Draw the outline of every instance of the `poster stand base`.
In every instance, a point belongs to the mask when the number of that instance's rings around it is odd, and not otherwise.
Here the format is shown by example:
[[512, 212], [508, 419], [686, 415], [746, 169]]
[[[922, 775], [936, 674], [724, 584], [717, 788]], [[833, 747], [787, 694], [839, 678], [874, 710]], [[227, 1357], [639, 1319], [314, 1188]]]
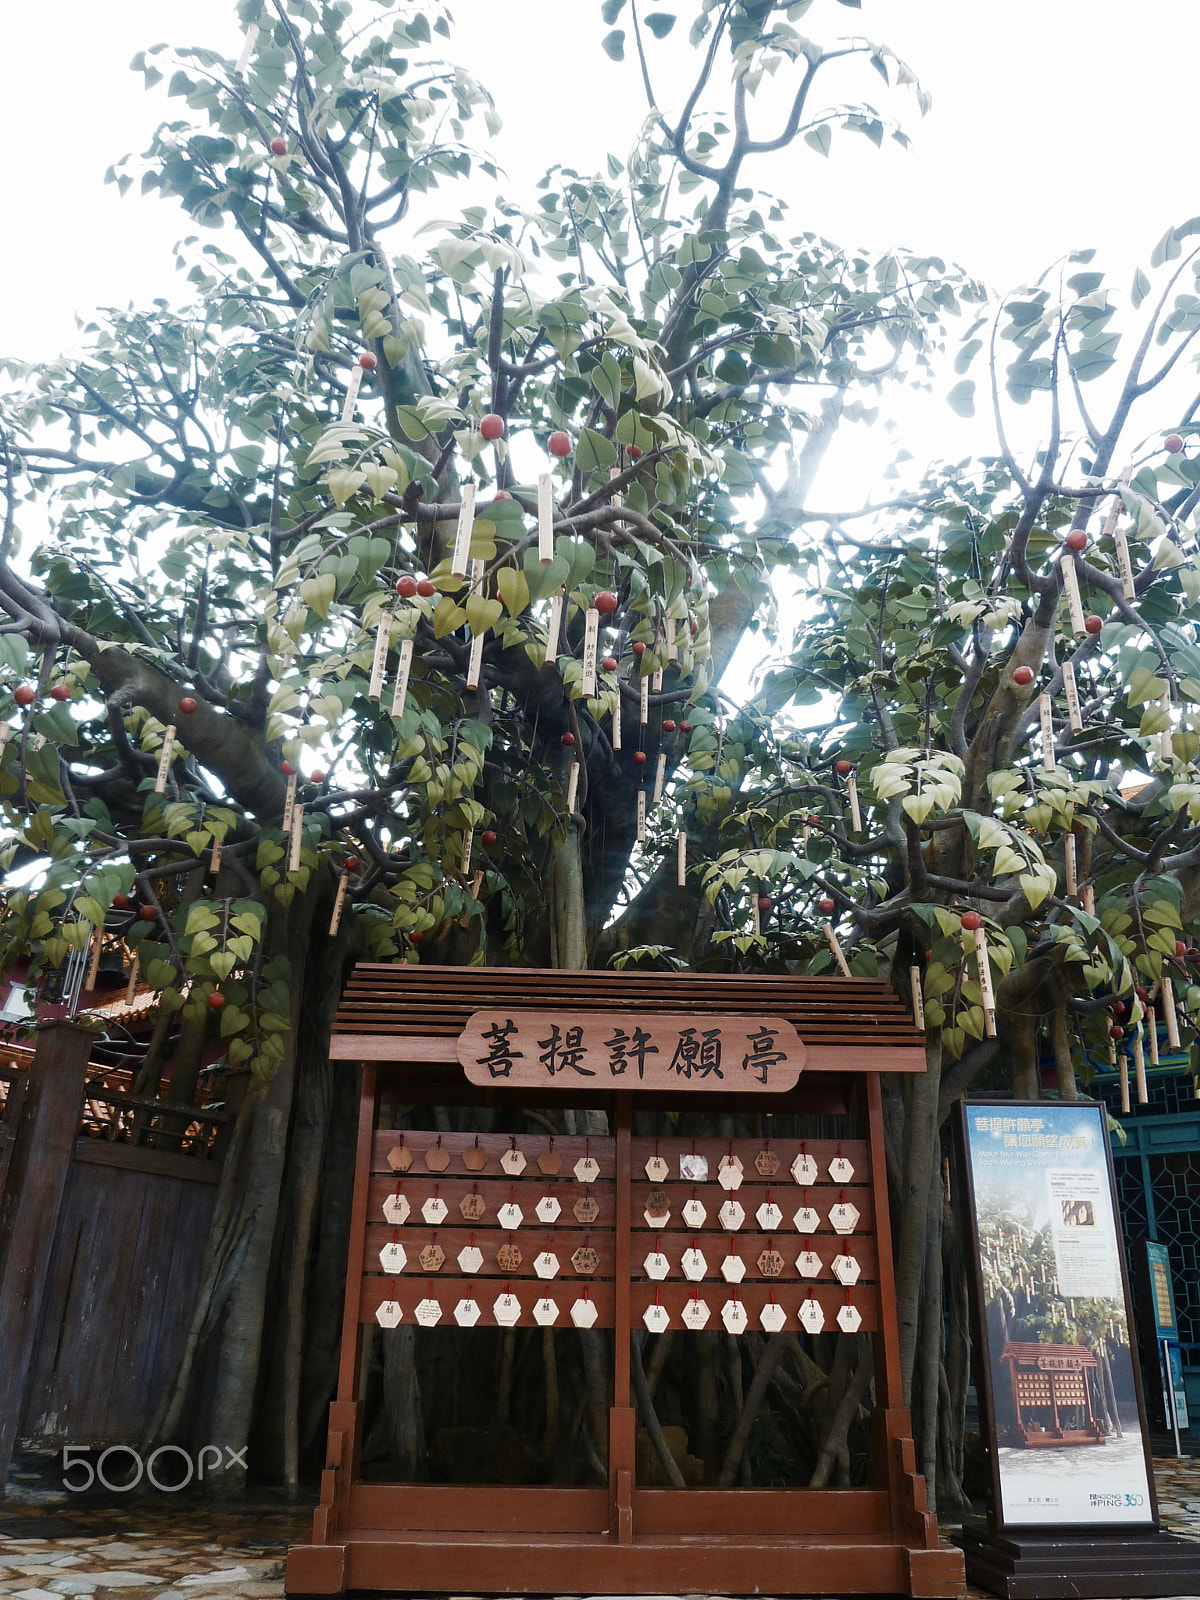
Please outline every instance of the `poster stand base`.
[[1132, 1600], [1136, 1597], [1162, 1597], [1194, 1594], [1200, 1586], [1200, 1543], [1153, 1528], [1098, 1532], [1086, 1529], [1075, 1532], [1061, 1529], [992, 1531], [984, 1522], [967, 1522], [956, 1539], [965, 1555], [967, 1581], [1007, 1600]]

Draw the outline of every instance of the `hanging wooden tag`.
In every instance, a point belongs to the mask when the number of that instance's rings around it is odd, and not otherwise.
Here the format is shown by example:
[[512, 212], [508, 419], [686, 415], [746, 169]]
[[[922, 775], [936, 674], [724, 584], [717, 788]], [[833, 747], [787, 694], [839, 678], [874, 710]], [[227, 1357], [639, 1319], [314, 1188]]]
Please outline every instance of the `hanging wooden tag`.
[[466, 1222], [479, 1222], [486, 1213], [486, 1202], [476, 1189], [472, 1192], [462, 1197], [459, 1203], [460, 1214]]
[[726, 1301], [722, 1309], [722, 1321], [728, 1333], [735, 1336], [744, 1333], [748, 1324], [748, 1317], [744, 1304], [735, 1298]]
[[745, 1264], [742, 1258], [736, 1252], [732, 1251], [722, 1260], [721, 1271], [724, 1280], [731, 1283], [740, 1283], [745, 1277]]
[[1126, 600], [1133, 601], [1136, 597], [1133, 571], [1126, 533], [1118, 519], [1113, 528], [1113, 537], [1117, 555], [1123, 595]]
[[660, 750], [657, 759], [655, 778], [652, 803], [657, 806], [662, 799], [665, 779], [666, 754]]
[[473, 842], [473, 828], [467, 828], [464, 834], [460, 866], [460, 873], [464, 878], [469, 874]]
[[686, 887], [686, 872], [687, 838], [685, 830], [678, 830], [676, 835], [677, 845], [677, 886], [681, 888]]
[[1177, 1051], [1180, 1047], [1180, 1039], [1172, 979], [1164, 976], [1162, 980], [1162, 994], [1168, 1042], [1171, 1049]]
[[686, 1202], [682, 1210], [682, 1215], [684, 1220], [690, 1228], [697, 1229], [703, 1228], [707, 1215], [706, 1208], [698, 1198], [694, 1197]]
[[562, 1163], [561, 1156], [555, 1151], [552, 1146], [538, 1155], [537, 1164], [539, 1171], [545, 1176], [551, 1177], [557, 1175], [561, 1169]]
[[595, 607], [589, 607], [585, 614], [585, 629], [581, 691], [584, 698], [594, 698], [597, 692], [597, 671], [599, 612]]
[[301, 851], [302, 845], [304, 808], [303, 804], [297, 804], [293, 810], [292, 823], [289, 842], [289, 849], [288, 872], [299, 872], [301, 865]]
[[806, 1332], [816, 1335], [824, 1328], [824, 1312], [819, 1302], [810, 1296], [803, 1301], [799, 1309], [799, 1319]]
[[648, 724], [649, 716], [649, 690], [650, 682], [649, 678], [643, 675], [639, 680], [640, 708], [639, 715], [640, 723], [644, 726]]
[[599, 1255], [595, 1248], [588, 1245], [577, 1248], [570, 1258], [572, 1266], [576, 1274], [586, 1276], [594, 1275], [599, 1266]]
[[1077, 897], [1078, 893], [1077, 860], [1076, 838], [1072, 832], [1064, 837], [1064, 862], [1065, 890], [1068, 897]]
[[535, 1302], [532, 1313], [536, 1324], [542, 1327], [551, 1327], [556, 1321], [559, 1314], [559, 1307], [553, 1298], [545, 1296]]
[[792, 1177], [797, 1184], [803, 1187], [810, 1187], [817, 1181], [818, 1173], [817, 1163], [813, 1157], [806, 1153], [802, 1153], [794, 1159], [790, 1169]]
[[986, 930], [982, 927], [974, 929], [974, 936], [980, 985], [985, 1021], [985, 1033], [987, 1037], [996, 1037], [995, 1000], [987, 941]]
[[793, 1217], [793, 1224], [798, 1232], [807, 1235], [817, 1231], [820, 1225], [820, 1219], [818, 1211], [813, 1207], [805, 1205], [798, 1208]]
[[413, 1160], [413, 1153], [402, 1141], [399, 1145], [393, 1146], [388, 1153], [387, 1159], [389, 1167], [395, 1171], [406, 1172], [411, 1168]]
[[646, 1307], [642, 1319], [646, 1329], [652, 1333], [658, 1334], [664, 1332], [669, 1326], [670, 1319], [667, 1309], [660, 1304], [655, 1303]]
[[668, 615], [665, 620], [665, 654], [668, 662], [675, 662], [678, 658], [678, 650], [676, 640], [676, 619], [672, 616]]
[[705, 1327], [710, 1317], [709, 1307], [706, 1302], [695, 1294], [686, 1301], [681, 1315], [684, 1323], [688, 1328], [694, 1331], [700, 1331]]
[[856, 774], [852, 771], [847, 778], [847, 797], [850, 808], [852, 828], [855, 833], [862, 832], [862, 820], [856, 780]]
[[414, 642], [410, 636], [400, 640], [399, 658], [393, 694], [391, 716], [398, 721], [403, 715], [405, 709], [413, 656]]
[[441, 1174], [448, 1169], [450, 1162], [449, 1152], [442, 1146], [440, 1135], [437, 1143], [427, 1151], [424, 1159], [426, 1167], [434, 1173]]
[[703, 1278], [707, 1269], [706, 1259], [698, 1246], [694, 1245], [683, 1253], [681, 1260], [681, 1266], [685, 1276], [690, 1281], [699, 1281]]
[[298, 774], [294, 772], [289, 774], [286, 781], [284, 802], [281, 820], [281, 830], [285, 833], [290, 833], [298, 783]]
[[564, 604], [564, 597], [561, 592], [551, 596], [547, 630], [546, 665], [552, 665], [557, 660]]
[[157, 795], [165, 793], [166, 782], [173, 758], [176, 735], [176, 725], [168, 725], [165, 729], [162, 749], [155, 782], [154, 791]]
[[830, 1208], [829, 1221], [835, 1232], [841, 1235], [852, 1233], [855, 1229], [860, 1218], [860, 1213], [858, 1209], [852, 1202], [841, 1201]]
[[508, 1202], [500, 1207], [497, 1212], [497, 1220], [502, 1228], [512, 1231], [519, 1228], [523, 1220], [523, 1213], [519, 1205], [514, 1202]]
[[418, 1260], [422, 1271], [426, 1273], [437, 1273], [445, 1262], [445, 1253], [441, 1246], [431, 1242], [424, 1247], [419, 1253]]
[[1133, 1036], [1133, 1054], [1136, 1078], [1138, 1104], [1144, 1105], [1149, 1102], [1143, 1044], [1140, 1029]]
[[741, 1228], [745, 1220], [745, 1210], [738, 1200], [730, 1199], [724, 1202], [718, 1213], [718, 1218], [723, 1229], [730, 1232], [737, 1231]]
[[643, 1262], [643, 1267], [647, 1277], [654, 1281], [661, 1281], [667, 1277], [670, 1265], [667, 1257], [660, 1249], [647, 1254]]
[[1087, 635], [1074, 554], [1067, 551], [1061, 558], [1059, 563], [1067, 602], [1071, 631], [1076, 638]]
[[367, 698], [377, 702], [381, 696], [385, 675], [387, 655], [390, 644], [391, 630], [394, 620], [394, 613], [389, 609], [385, 609], [381, 616], [378, 624]]
[[760, 1204], [756, 1212], [756, 1218], [759, 1226], [764, 1232], [772, 1233], [778, 1230], [783, 1221], [783, 1214], [781, 1208], [771, 1199]]
[[556, 1221], [561, 1213], [561, 1204], [554, 1195], [545, 1195], [539, 1201], [535, 1209], [535, 1213], [539, 1221], [546, 1224], [551, 1224]]
[[770, 1301], [761, 1308], [759, 1315], [760, 1324], [764, 1331], [771, 1333], [781, 1332], [786, 1323], [786, 1312], [783, 1306], [774, 1301]]
[[402, 1194], [395, 1193], [388, 1196], [383, 1203], [383, 1213], [386, 1221], [395, 1228], [405, 1224], [410, 1213], [410, 1205], [407, 1197]]
[[558, 1273], [560, 1269], [560, 1263], [558, 1258], [553, 1252], [543, 1251], [533, 1260], [534, 1272], [539, 1279], [546, 1280], [552, 1280]]
[[422, 1215], [425, 1222], [431, 1226], [440, 1226], [445, 1220], [448, 1209], [445, 1202], [437, 1195], [426, 1200], [422, 1207]]
[[598, 1314], [595, 1304], [590, 1298], [584, 1297], [575, 1301], [572, 1306], [571, 1311], [572, 1322], [579, 1328], [591, 1328], [597, 1320]]
[[1069, 724], [1071, 731], [1077, 733], [1083, 731], [1083, 722], [1075, 672], [1072, 663], [1068, 661], [1063, 663], [1062, 673], [1068, 711]]
[[646, 833], [646, 794], [644, 788], [639, 788], [637, 794], [637, 840], [640, 844], [645, 841]]
[[826, 922], [824, 929], [825, 936], [841, 975], [848, 978], [852, 976], [836, 934], [831, 924]]
[[538, 538], [539, 560], [543, 566], [549, 564], [554, 560], [553, 500], [551, 478], [548, 473], [543, 473], [538, 476], [537, 489]]
[[577, 1181], [583, 1184], [593, 1184], [599, 1176], [600, 1170], [599, 1165], [595, 1158], [588, 1155], [577, 1160], [574, 1167], [574, 1173]]
[[461, 1327], [474, 1327], [481, 1317], [481, 1310], [477, 1302], [472, 1298], [467, 1297], [457, 1302], [454, 1312], [455, 1321]]
[[352, 423], [363, 377], [363, 370], [357, 360], [351, 368], [344, 400], [341, 418], [342, 425], [346, 426]]
[[707, 1157], [694, 1151], [681, 1153], [679, 1157], [679, 1169], [680, 1179], [685, 1182], [700, 1183], [707, 1181], [709, 1176], [709, 1165]]
[[656, 1155], [649, 1158], [645, 1165], [645, 1171], [648, 1179], [653, 1183], [664, 1183], [669, 1176], [669, 1166], [665, 1158]]
[[816, 1252], [809, 1249], [799, 1253], [795, 1263], [797, 1271], [801, 1277], [808, 1279], [816, 1278], [821, 1272], [823, 1265], [821, 1258]]
[[653, 1188], [648, 1194], [643, 1214], [648, 1226], [655, 1229], [665, 1228], [669, 1224], [671, 1213], [668, 1192], [662, 1188]]
[[379, 1253], [379, 1258], [382, 1270], [385, 1274], [392, 1275], [400, 1274], [407, 1263], [407, 1254], [403, 1246], [398, 1242], [391, 1242], [383, 1247]]
[[483, 661], [483, 655], [486, 638], [486, 633], [482, 633], [472, 638], [466, 683], [466, 689], [471, 690], [477, 690], [480, 685]]
[[566, 807], [568, 814], [574, 814], [577, 808], [577, 797], [580, 769], [580, 762], [573, 762], [570, 769]]
[[782, 1163], [778, 1154], [767, 1148], [763, 1148], [756, 1154], [754, 1163], [757, 1173], [764, 1178], [774, 1177], [779, 1171]]
[[597, 1221], [600, 1215], [600, 1205], [592, 1196], [585, 1196], [573, 1203], [572, 1210], [577, 1221], [584, 1225], [592, 1225]]
[[523, 1261], [523, 1254], [514, 1241], [507, 1241], [498, 1248], [496, 1256], [496, 1263], [502, 1272], [509, 1274], [514, 1274], [519, 1271]]
[[500, 1160], [500, 1164], [504, 1172], [511, 1177], [516, 1177], [522, 1174], [526, 1166], [526, 1158], [523, 1152], [514, 1146], [503, 1152]]
[[857, 1282], [861, 1272], [860, 1264], [853, 1255], [846, 1253], [839, 1253], [834, 1256], [831, 1262], [831, 1271], [845, 1287], [850, 1287]]
[[853, 1304], [846, 1304], [839, 1308], [836, 1319], [840, 1328], [847, 1333], [855, 1333], [861, 1325], [861, 1314]]
[[1056, 764], [1051, 697], [1046, 693], [1040, 693], [1038, 699], [1039, 713], [1041, 730], [1042, 766], [1045, 772], [1056, 771]]
[[463, 1165], [471, 1172], [480, 1172], [487, 1164], [488, 1157], [486, 1151], [476, 1142], [462, 1154]]
[[414, 1314], [416, 1320], [421, 1327], [433, 1327], [440, 1321], [442, 1313], [440, 1302], [430, 1297], [425, 1297], [417, 1304]]
[[130, 1005], [133, 1001], [140, 973], [140, 962], [138, 954], [135, 952], [132, 958], [130, 969], [130, 973], [125, 995], [125, 1004]]
[[910, 968], [910, 985], [915, 1026], [922, 1031], [926, 1029], [923, 1001], [923, 983], [920, 968], [913, 964]]
[[740, 1158], [732, 1154], [727, 1154], [719, 1161], [717, 1176], [718, 1182], [723, 1189], [729, 1192], [734, 1192], [741, 1186], [744, 1176], [744, 1168]]
[[375, 1314], [377, 1323], [383, 1327], [390, 1328], [397, 1326], [403, 1318], [403, 1313], [399, 1302], [393, 1300], [382, 1302], [377, 1309]]
[[451, 565], [451, 574], [459, 576], [466, 576], [473, 529], [476, 487], [472, 480], [466, 480], [462, 486], [460, 506]]

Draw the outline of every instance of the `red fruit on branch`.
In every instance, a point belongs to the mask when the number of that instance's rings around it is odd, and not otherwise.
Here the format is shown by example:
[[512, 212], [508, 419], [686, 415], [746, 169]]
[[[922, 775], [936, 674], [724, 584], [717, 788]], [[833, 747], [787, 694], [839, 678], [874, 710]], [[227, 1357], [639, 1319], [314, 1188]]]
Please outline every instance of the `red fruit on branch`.
[[662, 721], [662, 730], [666, 733], [673, 733], [676, 729], [677, 724], [674, 719], [667, 718]]
[[615, 657], [610, 656], [606, 656], [601, 663], [603, 670], [610, 672], [614, 671], [618, 668], [618, 663]]
[[198, 701], [193, 696], [185, 696], [180, 698], [178, 705], [179, 712], [185, 715], [190, 715], [195, 713], [198, 708]]
[[490, 442], [497, 440], [504, 436], [505, 430], [505, 423], [503, 417], [495, 413], [488, 413], [483, 416], [480, 423], [480, 431], [484, 439]]
[[226, 1002], [226, 997], [220, 992], [214, 991], [207, 996], [207, 1005], [210, 1010], [217, 1011], [224, 1009]]
[[635, 461], [639, 460], [644, 452], [636, 444], [631, 444], [626, 447], [626, 454], [630, 460]]
[[611, 591], [598, 592], [594, 602], [595, 608], [601, 615], [610, 615], [617, 609], [618, 601], [617, 595]]
[[504, 490], [499, 490], [493, 497], [493, 504], [503, 501], [509, 501], [513, 499], [512, 493]]
[[1176, 941], [1175, 948], [1175, 956], [1177, 960], [1183, 960], [1187, 953], [1187, 946], [1181, 941]]
[[574, 733], [570, 731], [565, 731], [560, 736], [560, 742], [563, 746], [568, 747], [574, 746], [576, 741]]
[[1184, 447], [1184, 440], [1178, 433], [1167, 436], [1164, 440], [1164, 449], [1169, 453], [1173, 454], [1181, 452]]
[[974, 932], [982, 926], [982, 919], [979, 913], [972, 911], [968, 911], [963, 913], [960, 920], [963, 928], [970, 932]]
[[359, 865], [359, 858], [355, 855], [347, 855], [344, 860], [343, 866], [345, 871], [349, 873], [357, 872]]
[[1144, 1004], [1148, 1001], [1149, 991], [1147, 987], [1138, 987], [1135, 991], [1137, 998]]
[[490, 847], [496, 844], [498, 836], [495, 830], [489, 828], [482, 832], [481, 838], [484, 845]]
[[1082, 529], [1072, 529], [1066, 536], [1064, 542], [1067, 548], [1076, 553], [1081, 552], [1086, 548], [1088, 541], [1087, 533]]
[[281, 156], [287, 153], [288, 149], [288, 142], [285, 136], [279, 135], [274, 135], [269, 142], [269, 146], [271, 153], [277, 156]]
[[820, 825], [820, 818], [815, 815], [809, 815], [806, 819], [806, 824], [811, 827], [816, 827]]
[[771, 911], [773, 903], [770, 897], [764, 895], [759, 897], [757, 903], [759, 912], [765, 915]]
[[310, 777], [310, 781], [315, 784], [324, 784], [327, 774], [323, 769], [314, 769]]
[[1120, 1002], [1114, 1005], [1113, 1010], [1114, 1016], [1118, 1018], [1122, 1018], [1128, 1013], [1129, 1009], [1127, 1003]]
[[685, 720], [680, 723], [680, 731], [686, 734], [691, 732], [694, 726], [689, 722]]
[[420, 931], [413, 931], [408, 936], [411, 943], [416, 944], [420, 944], [423, 940], [424, 934]]
[[397, 580], [395, 586], [396, 593], [402, 598], [409, 599], [415, 596], [418, 591], [417, 580], [410, 575], [404, 575]]
[[1111, 1038], [1115, 1040], [1121, 1040], [1124, 1036], [1124, 1028], [1118, 1024], [1115, 1024], [1110, 1027], [1109, 1032]]
[[417, 581], [416, 588], [417, 595], [423, 598], [429, 598], [435, 595], [437, 591], [436, 587], [428, 578]]
[[1092, 635], [1097, 635], [1102, 631], [1103, 625], [1103, 619], [1099, 616], [1095, 614], [1089, 614], [1085, 619], [1085, 631]]
[[1027, 686], [1033, 682], [1034, 675], [1032, 669], [1027, 666], [1019, 666], [1014, 671], [1012, 675], [1013, 681], [1018, 685], [1022, 687]]
[[547, 447], [550, 454], [559, 458], [564, 458], [571, 453], [571, 443], [568, 433], [561, 431], [555, 431], [548, 436]]
[[847, 777], [853, 768], [853, 763], [847, 759], [842, 758], [836, 762], [835, 770], [839, 776]]
[[633, 753], [633, 760], [634, 764], [640, 766], [645, 764], [647, 759], [645, 751], [638, 750]]
[[50, 691], [50, 697], [57, 702], [65, 702], [70, 700], [71, 696], [71, 691], [68, 685], [60, 683], [53, 686]]
[[835, 908], [835, 902], [831, 897], [825, 896], [820, 899], [818, 903], [818, 908], [822, 914], [827, 916], [832, 914]]
[[124, 910], [129, 908], [131, 904], [129, 896], [122, 891], [118, 891], [113, 895], [111, 904], [114, 910]]
[[14, 690], [14, 700], [19, 707], [29, 707], [36, 699], [36, 692], [31, 686], [22, 684]]
[[363, 351], [358, 358], [358, 365], [365, 372], [373, 371], [377, 366], [378, 362], [375, 354], [369, 351]]
[[631, 646], [632, 652], [635, 656], [639, 657], [644, 654], [647, 647], [643, 641], [636, 641]]
[[146, 905], [141, 907], [138, 914], [140, 919], [147, 922], [151, 922], [157, 920], [157, 911], [155, 907], [150, 905]]
[[699, 624], [696, 619], [693, 618], [689, 620], [690, 633], [693, 637], [697, 636], [699, 632]]
[[289, 762], [285, 760], [281, 764], [280, 770], [285, 777], [290, 777], [296, 774], [296, 768]]

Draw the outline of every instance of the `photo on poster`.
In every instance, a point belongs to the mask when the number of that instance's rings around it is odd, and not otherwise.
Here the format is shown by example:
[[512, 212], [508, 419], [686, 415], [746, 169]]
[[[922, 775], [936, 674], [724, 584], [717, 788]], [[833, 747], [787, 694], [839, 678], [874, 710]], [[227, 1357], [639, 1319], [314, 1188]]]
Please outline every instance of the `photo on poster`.
[[998, 1522], [1005, 1525], [1152, 1523], [1154, 1515], [1133, 1356], [1104, 1108], [1092, 1103], [991, 1104], [965, 1105], [963, 1119], [982, 1295], [982, 1361], [987, 1368], [994, 1418]]

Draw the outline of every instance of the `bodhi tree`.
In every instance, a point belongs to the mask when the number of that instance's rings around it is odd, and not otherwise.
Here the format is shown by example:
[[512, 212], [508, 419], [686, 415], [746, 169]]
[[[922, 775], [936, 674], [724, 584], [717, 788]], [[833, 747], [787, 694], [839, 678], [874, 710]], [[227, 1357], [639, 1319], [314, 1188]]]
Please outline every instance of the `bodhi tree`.
[[[1163, 300], [1106, 432], [1084, 408], [1082, 456], [1059, 415], [1115, 357], [1110, 307], [1088, 275], [1033, 291], [999, 323], [1016, 341], [1009, 388], [1050, 392], [1053, 430], [1031, 476], [1007, 452], [975, 474], [939, 475], [870, 524], [804, 509], [824, 448], [841, 419], [867, 417], [881, 387], [928, 369], [946, 318], [981, 294], [935, 257], [838, 250], [758, 187], [779, 152], [827, 154], [834, 132], [903, 139], [890, 110], [914, 77], [884, 46], [859, 38], [820, 43], [798, 25], [835, 26], [834, 6], [717, 0], [649, 12], [605, 0], [606, 46], [646, 97], [628, 152], [591, 177], [554, 167], [529, 203], [499, 199], [436, 222], [468, 176], [492, 179], [493, 102], [440, 52], [450, 21], [438, 8], [242, 1], [243, 57], [158, 48], [134, 63], [178, 102], [141, 165], [141, 186], [179, 202], [200, 230], [179, 246], [191, 298], [96, 318], [78, 355], [12, 375], [2, 423], [7, 508], [0, 562], [1, 650], [9, 724], [0, 782], [10, 834], [3, 953], [56, 969], [102, 929], [130, 945], [161, 1006], [135, 1087], [189, 1100], [209, 1041], [251, 1077], [225, 1167], [185, 1360], [156, 1429], [179, 1428], [202, 1360], [213, 1369], [212, 1438], [255, 1441], [261, 1462], [294, 1488], [330, 1391], [344, 1235], [324, 1222], [347, 1187], [346, 1090], [325, 1059], [329, 1021], [350, 959], [583, 966], [629, 961], [815, 971], [830, 957], [821, 922], [837, 909], [854, 970], [924, 975], [931, 1073], [890, 1105], [906, 1373], [919, 1402], [926, 1470], [937, 1467], [940, 1328], [938, 1136], [946, 1105], [983, 1071], [1012, 1060], [1021, 1092], [1035, 1088], [1039, 1028], [1048, 1027], [1068, 1093], [1073, 1032], [1087, 1038], [1121, 994], [1137, 1028], [1181, 916], [1193, 810], [1184, 701], [1187, 452], [1172, 455], [1175, 495], [1139, 463], [1119, 502], [1135, 520], [1130, 596], [1102, 544], [1070, 559], [1090, 602], [1116, 611], [1076, 652], [1085, 732], [1056, 727], [1056, 770], [1039, 772], [1030, 688], [1012, 672], [1058, 659], [1059, 531], [1117, 503], [1114, 475], [1132, 404], [1153, 386], [1153, 333], [1166, 329], [1165, 382], [1192, 332], [1190, 308]], [[847, 1471], [846, 1433], [870, 1372], [845, 1341], [826, 1372], [797, 1350], [787, 1377], [815, 1437], [815, 1472]], [[779, 636], [778, 591], [810, 589], [802, 648], [744, 705], [727, 698], [720, 678], [747, 632]], [[958, 908], [978, 906], [998, 974], [998, 1041], [992, 1042]], [[826, 68], [844, 57], [885, 80], [888, 109], [824, 102]], [[677, 105], [658, 103], [655, 65], [688, 34], [696, 75]], [[1070, 827], [1078, 827], [1076, 878], [1097, 896], [1095, 915], [1070, 900], [1054, 869]], [[411, 1359], [384, 1370], [399, 1435], [416, 1389]], [[951, 1499], [960, 1387], [948, 1384], [941, 1434]], [[1160, 755], [1137, 796], [1113, 786], [1114, 762], [1136, 771], [1150, 740]], [[862, 829], [852, 829], [834, 759], [856, 761]], [[36, 505], [51, 531], [22, 550], [17, 531]], [[720, 1380], [743, 1414], [741, 1363]], [[582, 1339], [581, 1394], [598, 1370]], [[1154, 720], [1176, 719], [1169, 758]]]

